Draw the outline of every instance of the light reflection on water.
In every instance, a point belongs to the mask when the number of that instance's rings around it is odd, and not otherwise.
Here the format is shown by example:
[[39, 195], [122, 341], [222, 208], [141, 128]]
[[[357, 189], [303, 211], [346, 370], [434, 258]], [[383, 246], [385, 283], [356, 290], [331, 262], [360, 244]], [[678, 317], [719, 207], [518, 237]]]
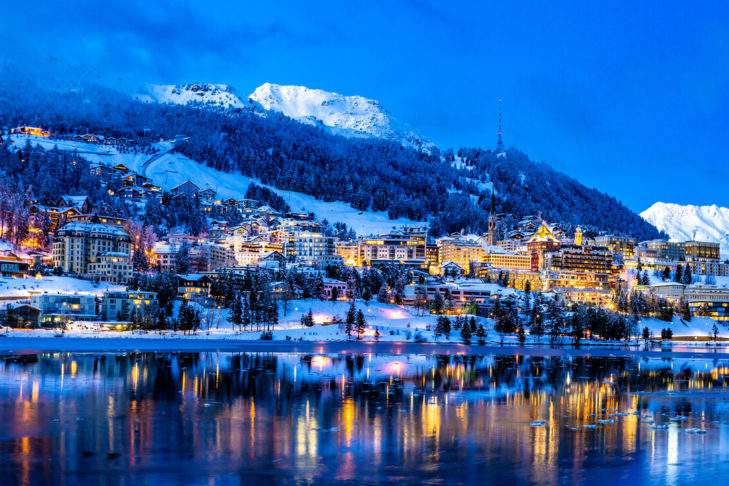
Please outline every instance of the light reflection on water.
[[727, 472], [729, 407], [728, 363], [706, 359], [683, 360], [570, 357], [282, 354], [276, 353], [185, 353], [8, 355], [0, 357], [0, 484], [237, 484], [249, 482], [391, 482], [414, 483], [445, 482], [604, 484], [622, 482], [678, 485], [721, 478]]

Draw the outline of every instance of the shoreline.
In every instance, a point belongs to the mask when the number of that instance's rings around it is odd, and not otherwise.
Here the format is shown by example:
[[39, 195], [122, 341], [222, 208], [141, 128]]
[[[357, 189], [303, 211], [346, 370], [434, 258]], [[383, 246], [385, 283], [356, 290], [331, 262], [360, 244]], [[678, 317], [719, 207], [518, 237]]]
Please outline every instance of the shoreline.
[[211, 338], [200, 339], [190, 338], [185, 339], [136, 337], [115, 338], [31, 336], [5, 336], [0, 339], [0, 354], [39, 354], [53, 352], [83, 353], [88, 352], [202, 352], [210, 351], [321, 354], [390, 354], [497, 355], [512, 356], [516, 355], [553, 357], [560, 356], [634, 358], [664, 358], [729, 359], [729, 348], [701, 347], [677, 346], [678, 350], [646, 350], [637, 345], [606, 345], [584, 344], [577, 348], [571, 345], [558, 345], [552, 346], [548, 344], [520, 346], [511, 344], [497, 345], [490, 343], [483, 345], [457, 343], [424, 343], [381, 341], [271, 341]]

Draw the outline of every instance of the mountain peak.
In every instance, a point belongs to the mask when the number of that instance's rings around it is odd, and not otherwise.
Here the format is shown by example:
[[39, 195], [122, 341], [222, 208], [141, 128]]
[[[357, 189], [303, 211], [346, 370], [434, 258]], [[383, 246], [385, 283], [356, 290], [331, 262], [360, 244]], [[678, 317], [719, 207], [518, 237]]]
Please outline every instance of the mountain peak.
[[411, 130], [407, 125], [396, 120], [384, 109], [378, 101], [359, 96], [347, 96], [332, 92], [300, 86], [264, 83], [249, 96], [249, 100], [268, 110], [275, 111], [298, 121], [327, 128], [330, 132], [350, 137], [373, 137], [392, 140], [417, 149], [429, 151], [435, 147], [433, 143]]
[[189, 84], [175, 85], [148, 85], [145, 92], [136, 95], [136, 98], [142, 101], [162, 103], [179, 104], [183, 105], [196, 104], [226, 108], [243, 108], [245, 105], [237, 95], [234, 88], [225, 84], [202, 83], [198, 82]]
[[669, 235], [672, 240], [679, 241], [695, 240], [717, 242], [721, 244], [721, 250], [722, 254], [729, 252], [729, 208], [720, 207], [715, 204], [703, 206], [691, 205], [681, 205], [673, 203], [657, 202], [640, 214], [641, 217]]

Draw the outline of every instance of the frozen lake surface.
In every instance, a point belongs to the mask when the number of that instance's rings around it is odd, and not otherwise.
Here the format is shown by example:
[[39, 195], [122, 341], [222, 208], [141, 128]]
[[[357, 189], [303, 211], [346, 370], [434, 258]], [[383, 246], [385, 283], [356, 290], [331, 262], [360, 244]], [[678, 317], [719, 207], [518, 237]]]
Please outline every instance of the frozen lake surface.
[[729, 355], [691, 350], [667, 353], [626, 350], [565, 350], [471, 347], [480, 353], [458, 346], [337, 343], [322, 344], [247, 343], [244, 351], [228, 349], [225, 342], [216, 350], [126, 350], [113, 352], [83, 348], [72, 350], [74, 342], [58, 337], [68, 349], [0, 351], [0, 484], [164, 485], [168, 484], [373, 483], [426, 484], [643, 484], [678, 485], [721, 480], [729, 468]]

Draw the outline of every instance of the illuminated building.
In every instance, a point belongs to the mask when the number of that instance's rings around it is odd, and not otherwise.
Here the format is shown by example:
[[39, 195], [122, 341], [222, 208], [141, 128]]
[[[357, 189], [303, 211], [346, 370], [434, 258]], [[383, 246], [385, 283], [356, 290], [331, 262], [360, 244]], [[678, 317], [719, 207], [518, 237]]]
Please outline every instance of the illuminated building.
[[130, 320], [133, 314], [138, 317], [154, 317], [158, 309], [158, 301], [156, 292], [134, 291], [114, 291], [105, 293], [102, 299], [101, 306], [101, 315], [104, 320]]
[[41, 323], [44, 325], [53, 325], [65, 322], [78, 321], [89, 321], [96, 320], [98, 317], [96, 310], [96, 299], [94, 295], [86, 294], [44, 294], [31, 295], [31, 305], [41, 310]]
[[444, 299], [447, 291], [451, 294], [455, 308], [461, 308], [466, 302], [483, 303], [490, 299], [493, 287], [478, 280], [466, 280], [455, 283], [450, 282], [446, 283], [432, 280], [422, 284], [412, 284], [406, 285], [403, 292], [404, 296], [403, 300], [403, 304], [408, 305], [415, 305], [419, 297], [428, 302], [432, 301], [439, 292]]
[[188, 300], [195, 300], [205, 298], [209, 296], [210, 287], [212, 280], [208, 276], [200, 274], [189, 274], [181, 275], [177, 274], [178, 294], [179, 295]]
[[604, 307], [608, 307], [612, 301], [614, 293], [614, 289], [617, 279], [612, 277], [608, 274], [604, 273], [563, 270], [546, 270], [542, 276], [544, 291], [552, 291], [564, 296], [574, 303], [589, 304]]
[[71, 222], [97, 223], [115, 226], [122, 226], [129, 220], [126, 218], [116, 217], [112, 216], [100, 215], [91, 214], [93, 215], [79, 214], [68, 217], [68, 221]]
[[544, 265], [546, 269], [555, 270], [565, 270], [579, 272], [589, 272], [594, 273], [609, 274], [613, 273], [612, 254], [606, 247], [592, 246], [564, 245], [557, 250], [544, 254]]
[[513, 269], [509, 270], [501, 268], [494, 267], [489, 264], [482, 264], [478, 269], [476, 273], [479, 278], [487, 278], [494, 283], [500, 276], [506, 281], [507, 286], [520, 290], [525, 290], [528, 281], [530, 290], [535, 291], [541, 291], [543, 287], [542, 272], [533, 272], [528, 269]]
[[576, 232], [575, 230], [574, 244], [578, 246], [582, 246], [583, 242], [583, 238], [582, 231], [580, 227], [577, 227]]
[[572, 301], [578, 303], [606, 306], [611, 302], [617, 283], [617, 269], [613, 264], [612, 254], [607, 248], [590, 245], [564, 245], [557, 250], [544, 255], [544, 265], [545, 271], [543, 279], [545, 289], [554, 291], [566, 296]]
[[661, 282], [656, 284], [650, 285], [650, 290], [655, 294], [666, 299], [670, 302], [677, 303], [680, 299], [684, 297], [684, 286], [682, 283], [674, 282]]
[[292, 254], [297, 262], [309, 265], [322, 265], [337, 264], [341, 263], [342, 259], [336, 252], [336, 238], [313, 232], [297, 232], [293, 234]]
[[371, 266], [381, 264], [395, 263], [414, 266], [418, 268], [426, 269], [430, 266], [437, 264], [437, 247], [427, 244], [427, 227], [416, 227], [404, 226], [399, 229], [383, 235], [367, 237], [353, 242], [347, 242], [341, 241], [337, 243], [337, 254], [342, 257], [345, 264], [351, 266]]
[[635, 238], [622, 237], [610, 235], [601, 235], [594, 238], [595, 245], [607, 247], [611, 253], [622, 255], [623, 259], [626, 260], [633, 258], [635, 251]]
[[337, 249], [337, 254], [342, 258], [345, 265], [358, 267], [363, 266], [360, 257], [360, 248], [361, 242], [338, 241], [336, 245]]
[[439, 260], [440, 264], [452, 262], [463, 268], [466, 273], [470, 273], [471, 269], [471, 262], [482, 262], [487, 250], [477, 241], [462, 237], [453, 238], [449, 237], [436, 240], [438, 246]]
[[15, 134], [21, 134], [37, 136], [44, 137], [50, 137], [50, 132], [42, 128], [37, 127], [25, 126], [21, 126], [12, 129], [10, 133]]
[[7, 277], [24, 277], [28, 274], [29, 263], [12, 254], [0, 255], [0, 275]]
[[154, 268], [161, 273], [173, 272], [176, 267], [177, 256], [181, 248], [181, 245], [168, 243], [169, 242], [157, 242], [153, 247], [148, 258], [149, 264]]
[[131, 239], [122, 227], [102, 224], [73, 222], [65, 225], [57, 231], [52, 247], [54, 266], [62, 268], [66, 272], [82, 274], [89, 273], [89, 264], [95, 263], [100, 260], [101, 256], [109, 252], [125, 254], [130, 259]]
[[496, 253], [494, 252], [485, 254], [482, 261], [496, 268], [508, 270], [530, 270], [532, 262], [531, 256], [527, 254], [507, 253], [508, 252], [500, 253]]
[[663, 240], [651, 240], [640, 243], [642, 244], [639, 245], [653, 251], [656, 258], [667, 260], [676, 261], [683, 260], [685, 257], [685, 250], [682, 243]]
[[683, 244], [686, 261], [717, 262], [719, 262], [720, 258], [720, 247], [719, 243], [694, 241], [688, 241]]
[[133, 269], [129, 254], [124, 252], [116, 252], [111, 251], [102, 253], [93, 259], [93, 261], [88, 263], [87, 268], [87, 272], [82, 276], [90, 280], [114, 283], [123, 283], [131, 280]]
[[531, 259], [531, 271], [539, 271], [543, 268], [544, 262], [544, 254], [558, 249], [561, 245], [560, 241], [556, 238], [551, 229], [547, 225], [544, 221], [534, 234], [526, 243], [527, 248]]
[[729, 276], [729, 264], [720, 262], [692, 260], [692, 261], [681, 262], [685, 268], [687, 267], [691, 269], [692, 275], [700, 275], [704, 276], [708, 275], [715, 276], [720, 276], [724, 277]]
[[330, 278], [323, 278], [323, 287], [322, 291], [323, 297], [327, 300], [331, 300], [334, 294], [335, 288], [338, 296], [338, 300], [345, 300], [349, 297], [351, 297], [351, 292], [347, 283], [342, 281]]

